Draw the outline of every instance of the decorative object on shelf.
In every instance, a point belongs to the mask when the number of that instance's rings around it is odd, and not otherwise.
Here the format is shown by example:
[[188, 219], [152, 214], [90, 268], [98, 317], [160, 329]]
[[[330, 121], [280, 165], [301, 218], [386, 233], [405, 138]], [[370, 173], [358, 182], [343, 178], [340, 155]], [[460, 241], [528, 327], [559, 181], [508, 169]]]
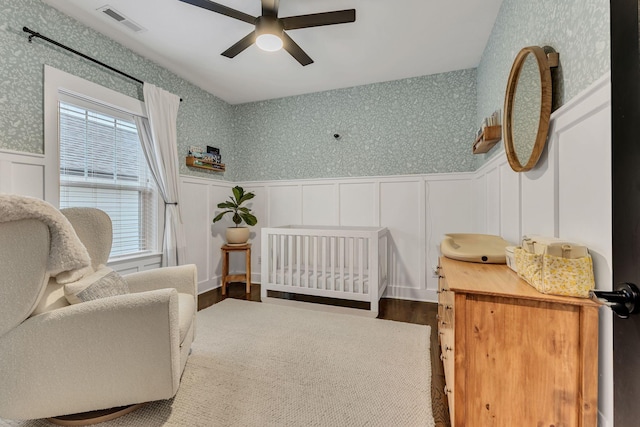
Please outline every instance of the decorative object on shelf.
[[477, 132], [475, 141], [473, 145], [473, 154], [480, 154], [488, 152], [494, 145], [502, 139], [501, 113], [500, 110], [496, 110], [491, 116], [484, 119], [482, 125]]
[[532, 169], [539, 160], [546, 142], [552, 105], [552, 81], [550, 69], [559, 66], [559, 54], [548, 47], [544, 49], [537, 46], [530, 46], [522, 49], [515, 58], [508, 80], [504, 104], [505, 150], [511, 168], [517, 172], [523, 172]]
[[215, 147], [207, 146], [206, 149], [207, 149], [206, 153], [202, 154], [206, 154], [212, 158], [214, 162], [221, 163], [221, 157], [219, 149]]
[[220, 221], [227, 213], [232, 213], [232, 219], [236, 226], [227, 228], [226, 234], [227, 244], [232, 245], [243, 245], [248, 241], [249, 235], [249, 227], [240, 227], [240, 223], [244, 222], [249, 226], [253, 226], [257, 224], [257, 218], [252, 214], [250, 209], [242, 205], [256, 196], [253, 192], [245, 192], [241, 186], [232, 187], [232, 195], [229, 201], [219, 203], [217, 207], [225, 210], [217, 214], [213, 219], [213, 223]]
[[221, 157], [218, 148], [207, 146], [207, 152], [204, 152], [201, 147], [191, 146], [190, 145], [186, 159], [186, 165], [189, 167], [199, 168], [212, 171], [223, 172], [226, 170], [225, 165], [221, 161]]

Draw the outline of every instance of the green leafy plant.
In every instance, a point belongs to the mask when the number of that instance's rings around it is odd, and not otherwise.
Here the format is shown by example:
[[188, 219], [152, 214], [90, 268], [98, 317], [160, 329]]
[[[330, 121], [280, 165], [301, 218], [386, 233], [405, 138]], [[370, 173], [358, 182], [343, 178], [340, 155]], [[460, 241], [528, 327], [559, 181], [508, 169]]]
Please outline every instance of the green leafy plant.
[[217, 207], [225, 210], [221, 212], [213, 218], [213, 223], [220, 221], [226, 214], [231, 213], [233, 214], [232, 219], [236, 228], [244, 221], [247, 225], [252, 226], [257, 225], [257, 218], [252, 214], [250, 209], [242, 206], [242, 204], [254, 198], [255, 194], [252, 192], [245, 192], [243, 188], [239, 186], [237, 186], [232, 189], [233, 195], [229, 197], [230, 201], [223, 202], [218, 204]]

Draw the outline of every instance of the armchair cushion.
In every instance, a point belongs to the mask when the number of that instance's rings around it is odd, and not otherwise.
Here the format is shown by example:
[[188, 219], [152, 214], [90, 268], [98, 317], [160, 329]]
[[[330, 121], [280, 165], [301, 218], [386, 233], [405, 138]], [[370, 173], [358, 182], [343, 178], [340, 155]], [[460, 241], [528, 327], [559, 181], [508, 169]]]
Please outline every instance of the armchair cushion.
[[180, 344], [183, 343], [190, 328], [191, 328], [196, 311], [195, 302], [193, 296], [189, 294], [178, 293], [179, 321]]
[[74, 304], [88, 301], [112, 296], [128, 294], [129, 290], [127, 283], [124, 278], [112, 269], [102, 265], [98, 270], [88, 275], [77, 281], [63, 285], [65, 296], [70, 304]]
[[0, 337], [24, 321], [35, 307], [42, 293], [48, 278], [46, 268], [49, 251], [50, 236], [46, 225], [36, 220], [31, 219], [9, 222], [0, 222]]
[[46, 312], [58, 309], [70, 305], [64, 294], [64, 285], [58, 283], [54, 278], [50, 278], [48, 283], [45, 287], [45, 290], [36, 307], [31, 314], [30, 317]]

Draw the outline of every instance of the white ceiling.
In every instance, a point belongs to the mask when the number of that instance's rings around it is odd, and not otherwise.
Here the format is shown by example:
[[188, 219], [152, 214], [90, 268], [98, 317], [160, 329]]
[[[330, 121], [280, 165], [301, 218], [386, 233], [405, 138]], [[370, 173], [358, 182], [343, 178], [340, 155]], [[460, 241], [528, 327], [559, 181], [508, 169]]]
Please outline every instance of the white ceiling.
[[[234, 104], [275, 98], [471, 68], [478, 65], [503, 0], [280, 0], [279, 17], [356, 8], [356, 23], [292, 30], [287, 32], [315, 62], [304, 68], [284, 50], [273, 53], [261, 51], [254, 45], [232, 59], [219, 55], [254, 29], [250, 24], [175, 0], [43, 0], [48, 4], [89, 26], [229, 103]], [[136, 34], [97, 10], [106, 4], [147, 30]], [[222, 4], [254, 16], [261, 14], [261, 0], [217, 0]]]

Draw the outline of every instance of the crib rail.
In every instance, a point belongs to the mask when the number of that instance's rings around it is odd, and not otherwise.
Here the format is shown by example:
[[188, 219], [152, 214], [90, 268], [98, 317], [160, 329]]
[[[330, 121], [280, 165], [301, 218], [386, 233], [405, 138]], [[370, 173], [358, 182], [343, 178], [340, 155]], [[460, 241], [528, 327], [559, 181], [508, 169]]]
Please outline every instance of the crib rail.
[[309, 227], [287, 226], [262, 229], [262, 267], [261, 276], [263, 297], [270, 290], [370, 302], [372, 310], [377, 312], [379, 299], [386, 286], [387, 280], [387, 228], [349, 227]]

